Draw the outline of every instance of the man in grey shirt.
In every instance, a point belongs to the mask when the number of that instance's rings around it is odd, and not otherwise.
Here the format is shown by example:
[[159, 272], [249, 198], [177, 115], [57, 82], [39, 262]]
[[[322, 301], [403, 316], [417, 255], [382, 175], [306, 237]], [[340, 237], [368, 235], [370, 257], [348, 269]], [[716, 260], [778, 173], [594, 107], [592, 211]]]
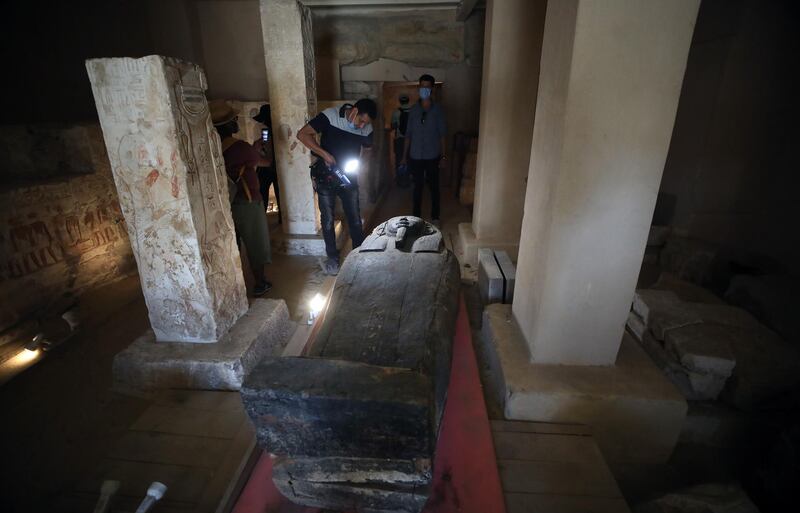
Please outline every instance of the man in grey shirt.
[[420, 100], [410, 109], [406, 131], [403, 164], [408, 164], [414, 180], [413, 195], [413, 214], [421, 218], [423, 188], [426, 182], [429, 186], [432, 202], [431, 217], [432, 223], [439, 227], [440, 210], [439, 169], [446, 159], [446, 135], [447, 131], [444, 111], [438, 104], [433, 102], [434, 77], [426, 74], [420, 77], [419, 82]]

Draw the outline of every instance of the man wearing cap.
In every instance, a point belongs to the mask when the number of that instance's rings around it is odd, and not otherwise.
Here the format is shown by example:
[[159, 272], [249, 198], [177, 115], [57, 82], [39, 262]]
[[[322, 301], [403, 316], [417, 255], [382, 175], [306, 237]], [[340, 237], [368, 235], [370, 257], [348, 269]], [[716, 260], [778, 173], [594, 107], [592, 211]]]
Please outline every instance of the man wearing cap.
[[444, 165], [446, 158], [446, 122], [443, 109], [433, 101], [433, 89], [436, 81], [433, 76], [426, 74], [419, 78], [419, 100], [410, 110], [406, 132], [403, 163], [409, 165], [414, 180], [413, 195], [413, 215], [421, 217], [424, 184], [427, 183], [431, 193], [432, 207], [430, 217], [434, 225], [439, 226], [440, 210], [439, 167]]
[[[377, 115], [377, 106], [372, 99], [362, 99], [353, 104], [345, 104], [339, 108], [332, 107], [322, 111], [298, 132], [297, 137], [318, 159], [312, 166], [312, 176], [318, 199], [323, 235], [325, 241], [327, 257], [324, 266], [325, 273], [333, 275], [338, 273], [339, 265], [339, 254], [336, 244], [334, 225], [334, 208], [337, 195], [341, 200], [352, 242], [353, 249], [359, 247], [364, 238], [359, 205], [357, 171], [347, 172], [347, 164], [354, 162], [357, 170], [358, 163], [366, 160], [373, 141], [372, 123]], [[350, 185], [342, 186], [340, 181], [331, 179], [331, 173], [326, 172], [335, 166], [346, 172]], [[317, 133], [321, 135], [319, 144], [316, 139]]]
[[274, 160], [274, 149], [272, 140], [273, 134], [271, 120], [271, 113], [269, 104], [265, 104], [261, 106], [258, 114], [251, 119], [265, 126], [268, 131], [269, 137], [263, 144], [262, 156], [271, 161], [270, 166], [262, 166], [257, 168], [257, 173], [260, 184], [260, 192], [265, 204], [268, 200], [269, 196], [269, 187], [273, 187], [278, 210], [278, 224], [282, 224], [282, 213], [280, 197], [280, 193], [276, 166]]
[[216, 100], [209, 103], [212, 121], [220, 136], [226, 172], [233, 183], [228, 185], [236, 188], [231, 205], [231, 211], [238, 238], [245, 244], [248, 260], [254, 279], [253, 295], [257, 297], [265, 294], [272, 286], [265, 276], [264, 266], [271, 262], [271, 251], [267, 220], [260, 190], [256, 167], [271, 165], [271, 161], [262, 155], [263, 142], [259, 139], [252, 145], [232, 137], [239, 130], [237, 114], [229, 104], [223, 100]]

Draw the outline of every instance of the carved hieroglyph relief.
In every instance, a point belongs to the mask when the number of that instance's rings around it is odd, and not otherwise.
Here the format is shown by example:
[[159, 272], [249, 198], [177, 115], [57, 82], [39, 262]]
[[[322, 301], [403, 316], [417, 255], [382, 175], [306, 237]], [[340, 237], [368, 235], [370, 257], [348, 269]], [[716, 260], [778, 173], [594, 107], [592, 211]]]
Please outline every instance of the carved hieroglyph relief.
[[236, 246], [218, 137], [212, 126], [204, 93], [206, 87], [204, 74], [197, 65], [156, 55], [139, 59], [120, 58], [88, 60], [87, 65], [123, 213], [125, 217], [153, 328], [159, 341], [214, 342], [247, 310], [247, 304], [238, 251]]

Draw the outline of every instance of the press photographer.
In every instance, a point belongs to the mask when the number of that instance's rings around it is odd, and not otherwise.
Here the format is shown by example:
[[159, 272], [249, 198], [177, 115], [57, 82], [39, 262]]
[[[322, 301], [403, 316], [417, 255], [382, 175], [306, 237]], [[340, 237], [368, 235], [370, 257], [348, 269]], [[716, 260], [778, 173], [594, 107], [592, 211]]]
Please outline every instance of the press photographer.
[[[298, 140], [308, 148], [317, 159], [311, 167], [311, 175], [318, 198], [323, 235], [325, 241], [327, 257], [324, 267], [327, 274], [337, 274], [339, 267], [339, 253], [336, 247], [334, 224], [334, 215], [336, 196], [341, 200], [352, 241], [353, 248], [359, 247], [364, 238], [360, 212], [358, 188], [358, 167], [369, 158], [369, 152], [373, 142], [373, 134], [372, 123], [377, 115], [377, 107], [374, 101], [369, 99], [362, 99], [353, 104], [344, 104], [338, 109], [334, 107], [323, 110], [299, 131], [297, 135]], [[321, 136], [318, 144], [316, 137], [317, 133]]]

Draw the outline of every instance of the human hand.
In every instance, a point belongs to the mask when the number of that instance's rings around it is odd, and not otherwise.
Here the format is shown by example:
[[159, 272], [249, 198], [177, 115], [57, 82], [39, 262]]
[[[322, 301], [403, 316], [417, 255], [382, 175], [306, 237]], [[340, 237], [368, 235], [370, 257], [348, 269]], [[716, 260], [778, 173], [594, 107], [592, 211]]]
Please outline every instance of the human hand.
[[332, 167], [336, 162], [335, 158], [329, 153], [325, 152], [322, 156], [323, 159], [329, 167]]

